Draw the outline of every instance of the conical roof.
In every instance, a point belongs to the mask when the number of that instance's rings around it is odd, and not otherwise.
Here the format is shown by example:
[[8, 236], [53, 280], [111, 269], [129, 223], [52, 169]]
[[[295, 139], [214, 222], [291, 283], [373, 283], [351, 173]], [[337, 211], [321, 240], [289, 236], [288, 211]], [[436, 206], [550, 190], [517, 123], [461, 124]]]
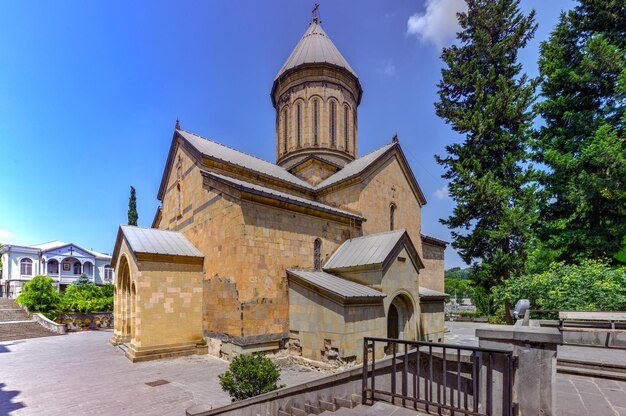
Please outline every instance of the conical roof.
[[338, 50], [321, 26], [315, 19], [310, 25], [298, 43], [285, 63], [279, 71], [275, 79], [276, 80], [281, 77], [284, 73], [301, 65], [315, 63], [324, 63], [336, 66], [345, 69], [351, 73], [354, 77], [358, 78], [355, 72]]

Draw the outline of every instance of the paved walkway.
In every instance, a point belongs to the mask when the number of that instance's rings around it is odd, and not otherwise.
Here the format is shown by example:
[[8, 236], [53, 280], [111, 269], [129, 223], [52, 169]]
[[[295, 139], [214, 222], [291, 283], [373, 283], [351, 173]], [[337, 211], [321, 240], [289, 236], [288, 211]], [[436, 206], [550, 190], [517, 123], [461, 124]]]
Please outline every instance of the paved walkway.
[[[126, 359], [121, 350], [108, 344], [112, 330], [73, 332], [65, 336], [39, 338], [0, 343], [0, 416], [43, 415], [49, 416], [86, 415], [183, 415], [189, 406], [200, 403], [210, 403], [215, 407], [230, 403], [230, 397], [221, 390], [217, 376], [227, 370], [228, 362], [209, 356], [193, 356], [133, 364]], [[281, 382], [289, 386], [321, 377], [327, 374], [293, 365], [282, 371], [283, 378]], [[144, 384], [159, 380], [165, 380], [169, 383], [153, 387]]]

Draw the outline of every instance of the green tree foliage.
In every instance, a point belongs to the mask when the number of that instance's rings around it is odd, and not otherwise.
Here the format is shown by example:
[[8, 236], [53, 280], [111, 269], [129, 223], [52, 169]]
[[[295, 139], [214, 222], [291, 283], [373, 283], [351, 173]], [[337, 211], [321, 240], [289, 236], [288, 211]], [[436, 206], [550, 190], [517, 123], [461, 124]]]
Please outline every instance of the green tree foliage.
[[447, 270], [445, 270], [444, 274], [445, 278], [456, 279], [469, 279], [471, 270], [467, 268], [454, 267]]
[[575, 262], [585, 258], [611, 258], [620, 250], [622, 238], [626, 235], [626, 144], [625, 140], [626, 110], [626, 3], [622, 0], [580, 0], [573, 10], [562, 14], [548, 41], [542, 43], [539, 64], [542, 79], [541, 94], [544, 99], [536, 106], [545, 123], [538, 133], [536, 159], [550, 168], [541, 180], [545, 190], [539, 234], [545, 247], [558, 248], [555, 258], [568, 262]]
[[458, 303], [462, 303], [464, 298], [474, 299], [474, 287], [472, 283], [469, 279], [451, 278], [444, 278], [445, 289], [445, 293], [449, 294], [451, 298], [455, 299]]
[[45, 276], [34, 276], [29, 282], [25, 283], [20, 294], [17, 299], [17, 302], [21, 305], [27, 307], [30, 312], [45, 313], [55, 312], [59, 306], [60, 296], [53, 284], [54, 280], [52, 278]]
[[252, 355], [240, 355], [231, 362], [228, 369], [225, 373], [218, 376], [222, 389], [230, 395], [233, 401], [241, 400], [275, 390], [285, 386], [276, 384], [280, 378], [280, 370], [279, 366], [273, 363], [270, 359], [259, 354]]
[[130, 193], [128, 211], [128, 225], [130, 225], [137, 226], [138, 216], [136, 204], [136, 197], [135, 188], [131, 186], [130, 189]]
[[65, 311], [70, 312], [78, 312], [85, 313], [92, 312], [109, 311], [113, 310], [113, 296], [112, 291], [109, 285], [105, 288], [89, 283], [76, 282], [68, 287], [65, 291], [62, 298], [62, 306]]
[[518, 299], [530, 299], [532, 309], [580, 310], [584, 311], [605, 310], [626, 310], [626, 266], [610, 267], [606, 262], [593, 260], [583, 260], [581, 264], [567, 265], [556, 263], [546, 272], [529, 275], [507, 281], [500, 287], [494, 290], [495, 298], [514, 304]]
[[436, 156], [437, 161], [446, 168], [443, 178], [450, 180], [449, 191], [456, 204], [452, 216], [440, 221], [452, 229], [453, 245], [467, 264], [473, 264], [472, 279], [487, 289], [521, 272], [526, 257], [525, 246], [536, 218], [536, 200], [532, 169], [527, 165], [532, 115], [528, 108], [533, 104], [536, 82], [526, 76], [517, 60], [518, 50], [524, 47], [533, 36], [536, 29], [533, 12], [525, 16], [519, 11], [519, 0], [467, 0], [468, 12], [459, 14], [461, 30], [457, 35], [457, 44], [443, 50], [442, 58], [446, 66], [442, 71], [442, 79], [439, 84], [439, 101], [435, 104], [437, 114], [457, 132], [465, 136], [464, 142], [446, 146], [447, 157]]

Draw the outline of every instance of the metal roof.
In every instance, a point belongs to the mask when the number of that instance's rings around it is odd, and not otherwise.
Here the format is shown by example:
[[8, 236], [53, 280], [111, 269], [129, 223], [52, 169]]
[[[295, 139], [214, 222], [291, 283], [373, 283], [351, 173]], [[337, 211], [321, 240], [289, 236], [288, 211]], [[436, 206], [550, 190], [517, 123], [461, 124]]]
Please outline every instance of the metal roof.
[[177, 132], [200, 152], [204, 155], [224, 162], [233, 165], [284, 181], [313, 191], [313, 186], [279, 166], [259, 158], [231, 148], [208, 139], [178, 128]]
[[429, 243], [445, 247], [449, 244], [447, 241], [434, 237], [428, 235], [421, 233], [423, 234], [420, 234], [422, 240]]
[[351, 67], [336, 47], [320, 25], [314, 20], [308, 28], [274, 79], [277, 79], [287, 71], [304, 64], [313, 63], [325, 63], [337, 66], [345, 69], [351, 73], [354, 77], [358, 78], [357, 74]]
[[20, 246], [22, 247], [35, 249], [44, 252], [67, 246], [72, 245], [79, 248], [84, 251], [94, 256], [100, 258], [109, 259], [112, 257], [108, 254], [104, 253], [86, 249], [76, 244], [72, 243], [68, 243], [58, 240], [53, 241], [29, 246]]
[[437, 298], [442, 297], [447, 297], [448, 295], [447, 293], [441, 292], [423, 287], [419, 286], [419, 296], [422, 297], [428, 298], [429, 297]]
[[123, 225], [119, 228], [133, 251], [137, 253], [142, 253], [168, 255], [190, 257], [205, 257], [181, 232], [144, 228], [135, 226]]
[[387, 151], [394, 146], [394, 143], [390, 143], [370, 153], [347, 164], [340, 170], [324, 180], [316, 186], [316, 189], [320, 189], [343, 181], [359, 174], [374, 162]]
[[288, 273], [297, 277], [315, 286], [345, 298], [383, 298], [387, 296], [383, 293], [370, 287], [339, 277], [322, 271], [314, 271], [303, 269], [287, 269]]
[[341, 245], [324, 265], [325, 270], [343, 269], [347, 268], [370, 265], [382, 265], [406, 232], [405, 228], [392, 231], [374, 234], [367, 236], [351, 239], [346, 241]]
[[295, 196], [294, 195], [278, 191], [277, 190], [230, 177], [220, 174], [203, 170], [201, 174], [224, 183], [234, 186], [239, 189], [244, 190], [259, 195], [292, 203], [296, 205], [303, 206], [363, 221], [365, 218], [356, 214], [318, 202]]
[[284, 168], [264, 160], [184, 130], [178, 129], [176, 131], [189, 143], [205, 156], [211, 158], [276, 179], [295, 185], [310, 191], [315, 191], [357, 176], [395, 145], [391, 143], [347, 164], [343, 168], [320, 183], [316, 187], [294, 175]]

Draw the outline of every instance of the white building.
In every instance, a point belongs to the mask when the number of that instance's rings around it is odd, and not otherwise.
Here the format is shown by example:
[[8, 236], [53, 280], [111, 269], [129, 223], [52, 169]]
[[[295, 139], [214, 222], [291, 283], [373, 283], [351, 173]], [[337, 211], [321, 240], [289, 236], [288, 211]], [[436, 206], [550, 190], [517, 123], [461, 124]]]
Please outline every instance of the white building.
[[91, 282], [100, 285], [114, 282], [114, 273], [111, 264], [111, 256], [91, 250], [87, 250], [71, 243], [66, 243], [59, 241], [54, 241], [32, 246], [24, 246], [5, 244], [0, 249], [0, 254], [2, 261], [2, 268], [0, 276], [0, 297], [16, 298], [19, 294], [23, 285], [35, 276], [40, 275], [46, 275], [54, 279], [58, 290], [62, 291], [68, 285], [74, 282], [81, 274], [85, 274]]

